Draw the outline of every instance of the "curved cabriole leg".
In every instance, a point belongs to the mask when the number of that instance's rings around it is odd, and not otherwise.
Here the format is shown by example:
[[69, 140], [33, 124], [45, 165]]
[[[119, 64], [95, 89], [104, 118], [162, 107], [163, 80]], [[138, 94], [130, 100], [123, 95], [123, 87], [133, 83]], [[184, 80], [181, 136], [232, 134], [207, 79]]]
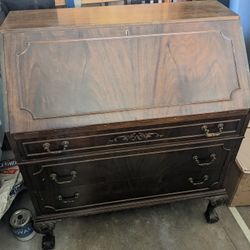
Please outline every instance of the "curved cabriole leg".
[[55, 221], [52, 221], [48, 222], [35, 222], [34, 224], [34, 228], [37, 233], [44, 234], [42, 241], [42, 249], [45, 250], [50, 250], [55, 248], [55, 237], [53, 231], [55, 227], [56, 222]]
[[219, 221], [219, 219], [218, 215], [215, 210], [216, 207], [226, 204], [227, 197], [220, 197], [222, 198], [214, 199], [209, 200], [209, 202], [206, 210], [204, 215], [208, 223], [215, 223]]
[[207, 210], [205, 212], [205, 217], [208, 223], [215, 223], [220, 220], [219, 219], [219, 218], [215, 210], [216, 205], [213, 203], [215, 202], [209, 201], [207, 208]]

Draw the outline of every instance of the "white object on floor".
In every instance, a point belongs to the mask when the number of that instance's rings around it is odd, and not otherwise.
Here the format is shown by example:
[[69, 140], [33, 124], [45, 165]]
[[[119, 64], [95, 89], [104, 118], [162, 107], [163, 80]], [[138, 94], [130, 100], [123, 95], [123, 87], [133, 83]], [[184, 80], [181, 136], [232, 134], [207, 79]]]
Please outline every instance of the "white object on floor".
[[[12, 166], [12, 163], [17, 163], [14, 161], [9, 161], [5, 162], [6, 163], [0, 162], [0, 220], [4, 214], [9, 208], [13, 201], [17, 195], [23, 188], [23, 181], [22, 176], [19, 170], [19, 168], [16, 164]], [[10, 167], [8, 167], [8, 162], [10, 165]]]
[[236, 207], [229, 207], [229, 209], [235, 219], [240, 227], [242, 231], [246, 237], [250, 244], [250, 231], [247, 225], [241, 216]]

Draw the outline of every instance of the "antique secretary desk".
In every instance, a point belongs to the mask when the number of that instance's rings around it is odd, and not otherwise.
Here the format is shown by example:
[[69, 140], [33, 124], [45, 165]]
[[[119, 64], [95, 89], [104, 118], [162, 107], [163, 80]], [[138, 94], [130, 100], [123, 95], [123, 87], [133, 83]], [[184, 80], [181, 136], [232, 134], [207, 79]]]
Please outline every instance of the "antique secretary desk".
[[77, 216], [164, 203], [185, 199], [206, 197], [211, 198], [205, 215], [209, 223], [219, 220], [213, 208], [220, 204], [230, 188], [230, 180], [227, 176], [234, 161], [248, 123], [250, 102], [249, 89], [249, 71], [239, 17], [216, 1], [186, 3], [100, 7], [96, 8], [20, 11], [10, 13], [2, 26], [2, 67], [5, 80], [7, 125], [10, 140], [36, 211], [36, 227], [49, 235], [52, 222], [68, 216]]

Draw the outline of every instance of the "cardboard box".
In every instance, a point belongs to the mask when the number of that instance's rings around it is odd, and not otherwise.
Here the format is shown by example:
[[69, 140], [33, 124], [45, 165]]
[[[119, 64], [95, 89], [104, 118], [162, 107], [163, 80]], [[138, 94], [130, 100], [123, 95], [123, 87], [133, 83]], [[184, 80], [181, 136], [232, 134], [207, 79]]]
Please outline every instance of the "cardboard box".
[[246, 132], [245, 137], [243, 141], [237, 156], [236, 163], [234, 166], [232, 180], [235, 184], [233, 189], [228, 193], [231, 193], [230, 197], [230, 205], [233, 206], [245, 206], [250, 205], [250, 128], [248, 128]]

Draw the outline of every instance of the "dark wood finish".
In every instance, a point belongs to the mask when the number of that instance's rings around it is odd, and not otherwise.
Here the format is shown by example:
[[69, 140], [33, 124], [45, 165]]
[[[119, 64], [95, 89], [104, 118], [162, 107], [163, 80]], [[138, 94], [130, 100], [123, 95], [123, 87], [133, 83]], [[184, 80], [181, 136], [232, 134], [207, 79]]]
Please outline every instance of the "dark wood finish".
[[189, 193], [183, 193], [171, 195], [161, 195], [153, 197], [145, 197], [141, 199], [128, 200], [120, 202], [107, 204], [103, 204], [102, 206], [92, 207], [80, 208], [82, 209], [75, 208], [75, 210], [64, 212], [60, 212], [48, 214], [38, 214], [36, 218], [36, 222], [41, 222], [53, 220], [58, 220], [62, 218], [70, 217], [75, 216], [84, 216], [102, 213], [127, 209], [134, 208], [138, 208], [148, 206], [152, 206], [161, 204], [165, 204], [178, 201], [191, 199], [195, 199], [215, 197], [223, 195], [227, 195], [225, 189], [217, 189], [219, 190], [209, 191]]
[[236, 162], [233, 162], [230, 167], [228, 172], [226, 181], [225, 186], [226, 186], [229, 197], [229, 201], [228, 199], [229, 205], [232, 204], [232, 200], [234, 196], [242, 178], [243, 173], [241, 172], [239, 167], [238, 167]]
[[[96, 156], [92, 159], [87, 157], [79, 159], [72, 159], [60, 161], [34, 164], [27, 164], [27, 171], [32, 184], [32, 188], [35, 193], [39, 192], [40, 204], [41, 211], [47, 212], [59, 211], [64, 208], [89, 205], [135, 198], [149, 196], [187, 191], [193, 192], [197, 190], [212, 190], [222, 186], [220, 176], [223, 168], [228, 163], [235, 141], [230, 141], [206, 145], [194, 145], [180, 148], [162, 148], [151, 150], [140, 150], [143, 152], [127, 152], [122, 155], [117, 154]], [[214, 155], [213, 159], [210, 155]]]
[[[200, 139], [212, 139], [208, 136], [215, 135], [219, 138], [223, 138], [233, 136], [240, 136], [240, 131], [244, 118], [242, 117], [232, 118], [230, 119], [218, 120], [214, 121], [212, 120], [205, 122], [203, 120], [185, 124], [166, 124], [150, 126], [131, 130], [122, 128], [110, 131], [110, 130], [86, 134], [88, 133], [83, 131], [77, 135], [68, 131], [67, 136], [61, 137], [57, 134], [55, 139], [52, 133], [50, 139], [48, 133], [44, 139], [41, 135], [38, 140], [35, 134], [33, 138], [25, 139], [16, 142], [23, 158], [25, 159], [36, 158], [42, 158], [55, 157], [73, 154], [79, 154], [102, 150], [119, 149], [127, 148], [127, 146], [135, 147], [163, 143], [176, 143], [181, 140], [184, 141], [190, 141]], [[86, 136], [78, 136], [84, 133]], [[220, 133], [220, 126], [222, 126]]]
[[[10, 129], [12, 133], [17, 133], [93, 125], [172, 117], [181, 117], [189, 115], [247, 109], [250, 101], [248, 81], [247, 62], [244, 56], [242, 33], [240, 33], [238, 17], [237, 17], [218, 3], [183, 3], [171, 5], [166, 4], [158, 5], [157, 10], [161, 9], [167, 13], [179, 13], [177, 21], [170, 15], [161, 20], [155, 12], [155, 7], [148, 7], [152, 16], [150, 22], [154, 22], [153, 18], [157, 18], [161, 24], [147, 24], [143, 20], [139, 24], [130, 16], [134, 23], [126, 26], [118, 15], [114, 17], [115, 26], [103, 22], [101, 28], [99, 25], [88, 27], [88, 21], [83, 21], [69, 30], [66, 23], [54, 30], [37, 27], [31, 30], [18, 27], [19, 32], [9, 31], [8, 25], [12, 23], [11, 15], [15, 15], [15, 22], [17, 24], [20, 12], [11, 14], [3, 26], [4, 30], [6, 78], [9, 83], [7, 87], [10, 112], [15, 113], [10, 119]], [[197, 6], [197, 13], [202, 13], [207, 21], [197, 14], [196, 22], [192, 21], [183, 23], [179, 21], [188, 15], [189, 6]], [[211, 21], [217, 16], [209, 8], [214, 8], [223, 11], [226, 22], [221, 20], [217, 22]], [[81, 16], [85, 16], [89, 14], [88, 10], [80, 9]], [[118, 6], [124, 11], [130, 12], [130, 6]], [[107, 17], [110, 8], [100, 7]], [[73, 16], [75, 10], [64, 10]], [[140, 9], [142, 19], [147, 15]], [[29, 23], [19, 21], [24, 26]], [[38, 23], [33, 18], [32, 23]], [[45, 12], [41, 10], [41, 15]]]
[[200, 2], [154, 5], [116, 6], [80, 9], [30, 11], [10, 13], [2, 27], [4, 58], [8, 98], [9, 124], [9, 138], [14, 150], [37, 213], [37, 223], [69, 216], [85, 215], [136, 207], [153, 205], [186, 199], [225, 195], [228, 181], [226, 175], [234, 161], [249, 120], [250, 97], [249, 92], [249, 73], [243, 39], [238, 16], [216, 2]]

